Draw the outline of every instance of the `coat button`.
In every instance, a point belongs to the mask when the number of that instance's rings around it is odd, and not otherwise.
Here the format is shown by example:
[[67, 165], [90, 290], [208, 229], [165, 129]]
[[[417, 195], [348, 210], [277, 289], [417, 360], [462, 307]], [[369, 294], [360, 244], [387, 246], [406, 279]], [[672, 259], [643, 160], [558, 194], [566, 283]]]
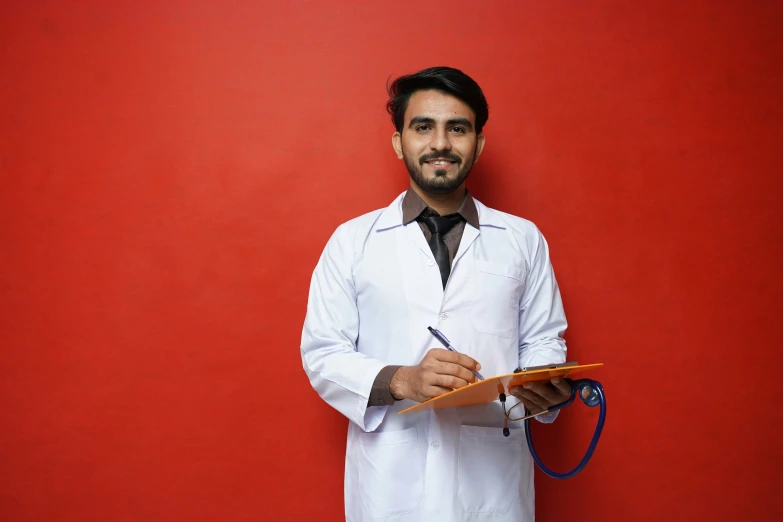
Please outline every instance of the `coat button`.
[[431, 444], [432, 448], [437, 450], [439, 447], [439, 443], [437, 442], [432, 442]]
[[446, 320], [448, 317], [449, 316], [445, 313], [442, 313], [440, 316], [440, 317], [442, 320]]
[[433, 266], [435, 264], [433, 260], [429, 260], [427, 264], [429, 265], [427, 266]]

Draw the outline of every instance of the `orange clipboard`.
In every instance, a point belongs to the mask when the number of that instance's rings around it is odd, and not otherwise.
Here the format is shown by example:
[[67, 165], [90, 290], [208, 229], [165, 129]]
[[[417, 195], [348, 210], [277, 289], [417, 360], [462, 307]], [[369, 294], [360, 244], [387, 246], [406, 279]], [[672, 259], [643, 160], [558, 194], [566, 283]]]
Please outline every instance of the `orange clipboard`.
[[547, 381], [556, 377], [564, 377], [583, 372], [603, 366], [603, 363], [579, 365], [576, 361], [570, 363], [545, 365], [533, 368], [525, 369], [516, 373], [493, 376], [433, 398], [398, 412], [398, 414], [403, 414], [436, 409], [473, 405], [487, 403], [498, 400], [501, 393], [508, 395], [509, 388], [533, 381]]

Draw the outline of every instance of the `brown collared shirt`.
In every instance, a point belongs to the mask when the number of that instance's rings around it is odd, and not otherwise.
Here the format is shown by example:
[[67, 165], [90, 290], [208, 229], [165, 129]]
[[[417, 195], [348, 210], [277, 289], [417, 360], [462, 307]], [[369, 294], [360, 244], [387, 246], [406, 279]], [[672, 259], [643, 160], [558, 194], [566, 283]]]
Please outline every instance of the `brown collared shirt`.
[[[465, 226], [470, 225], [478, 229], [479, 225], [478, 212], [472, 197], [470, 193], [466, 193], [466, 197], [457, 213], [463, 218], [444, 235], [444, 241], [448, 248], [450, 262], [452, 262], [458, 250]], [[400, 367], [399, 365], [390, 365], [383, 368], [376, 377], [368, 401], [368, 406], [392, 405], [396, 399], [391, 395], [390, 384], [393, 376]], [[407, 225], [421, 216], [432, 215], [440, 215], [435, 211], [428, 207], [418, 194], [410, 188], [402, 200], [402, 224]], [[419, 225], [428, 243], [431, 237], [431, 232], [423, 221], [419, 220]]]

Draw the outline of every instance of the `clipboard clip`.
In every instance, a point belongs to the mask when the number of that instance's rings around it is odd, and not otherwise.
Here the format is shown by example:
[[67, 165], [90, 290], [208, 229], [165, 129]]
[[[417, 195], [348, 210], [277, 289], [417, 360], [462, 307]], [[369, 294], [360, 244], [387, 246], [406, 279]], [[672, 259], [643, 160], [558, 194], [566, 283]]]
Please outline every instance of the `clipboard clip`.
[[546, 369], [555, 370], [569, 367], [574, 366], [579, 366], [577, 361], [568, 362], [559, 364], [555, 363], [536, 366], [524, 367], [520, 368], [516, 368], [513, 373], [521, 373], [529, 371], [541, 370]]

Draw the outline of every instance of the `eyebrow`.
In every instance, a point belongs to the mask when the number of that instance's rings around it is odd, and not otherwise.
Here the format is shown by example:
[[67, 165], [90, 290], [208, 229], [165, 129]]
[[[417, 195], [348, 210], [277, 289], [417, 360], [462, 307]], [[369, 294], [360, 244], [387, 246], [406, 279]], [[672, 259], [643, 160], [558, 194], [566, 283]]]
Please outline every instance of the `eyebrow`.
[[[421, 116], [417, 116], [412, 118], [409, 124], [409, 128], [417, 124], [421, 124], [421, 123], [434, 125], [437, 122], [432, 118]], [[460, 125], [466, 127], [470, 130], [472, 130], [472, 126], [470, 122], [467, 118], [454, 118], [447, 120], [446, 124], [450, 126], [455, 125]]]

